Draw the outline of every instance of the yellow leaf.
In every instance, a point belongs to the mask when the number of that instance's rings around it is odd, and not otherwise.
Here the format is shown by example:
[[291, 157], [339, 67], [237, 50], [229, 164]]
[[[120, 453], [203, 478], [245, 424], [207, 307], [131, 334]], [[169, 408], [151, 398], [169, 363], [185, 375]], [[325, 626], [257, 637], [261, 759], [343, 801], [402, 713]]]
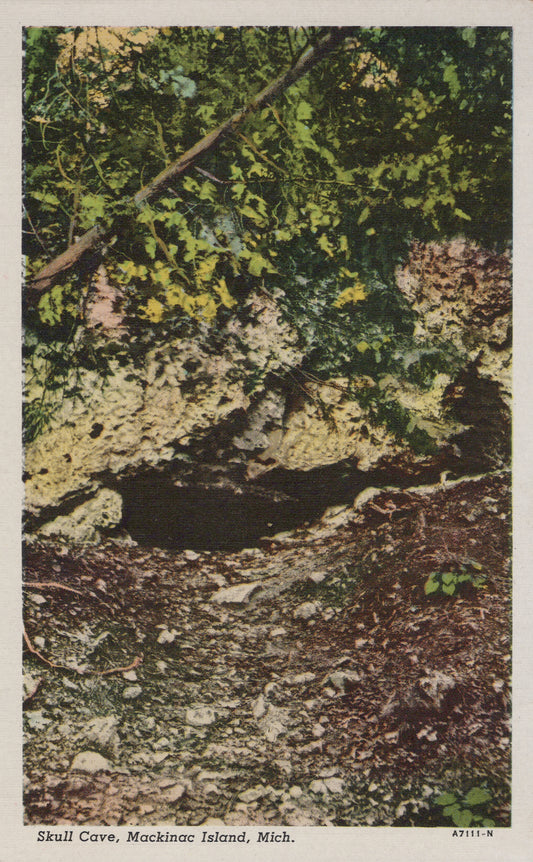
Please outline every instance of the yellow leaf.
[[366, 297], [364, 286], [361, 282], [357, 281], [353, 286], [343, 290], [334, 303], [335, 307], [339, 308], [349, 303], [356, 303], [365, 299]]
[[183, 289], [178, 285], [172, 284], [167, 287], [166, 293], [166, 299], [169, 306], [174, 307], [178, 305], [183, 307], [184, 299], [186, 295]]
[[209, 281], [212, 276], [218, 260], [217, 255], [212, 255], [200, 261], [197, 268], [196, 275], [200, 281]]
[[199, 313], [193, 316], [205, 318], [209, 322], [216, 316], [217, 310], [217, 306], [214, 299], [210, 294], [204, 293], [195, 297], [195, 304]]
[[146, 316], [151, 322], [156, 323], [160, 322], [162, 320], [164, 313], [164, 307], [160, 301], [150, 297], [144, 310]]
[[230, 308], [236, 304], [236, 300], [232, 298], [228, 290], [225, 279], [221, 278], [218, 283], [218, 285], [213, 285], [213, 289], [218, 295], [222, 303], [225, 307]]

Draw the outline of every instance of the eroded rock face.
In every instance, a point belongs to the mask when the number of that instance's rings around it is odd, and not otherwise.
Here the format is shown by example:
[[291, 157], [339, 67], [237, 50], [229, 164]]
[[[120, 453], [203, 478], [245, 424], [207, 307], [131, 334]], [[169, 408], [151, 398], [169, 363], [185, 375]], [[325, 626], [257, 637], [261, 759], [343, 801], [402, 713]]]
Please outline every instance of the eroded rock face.
[[43, 535], [54, 536], [78, 544], [86, 544], [97, 543], [100, 539], [102, 530], [106, 531], [118, 526], [122, 518], [122, 499], [119, 494], [107, 488], [102, 488], [91, 499], [75, 508], [69, 515], [61, 515], [44, 525], [38, 532]]
[[478, 375], [497, 383], [502, 397], [509, 406], [511, 397], [511, 370], [510, 317], [512, 297], [511, 272], [511, 261], [509, 253], [497, 254], [486, 250], [466, 240], [459, 238], [447, 243], [414, 243], [408, 263], [397, 272], [397, 285], [417, 313], [417, 334], [422, 338], [438, 337], [448, 339], [462, 349], [466, 349], [471, 360], [476, 362]]
[[[443, 468], [465, 472], [487, 468], [486, 451], [493, 451], [497, 467], [506, 459], [509, 444], [510, 350], [508, 339], [510, 301], [510, 263], [508, 255], [496, 256], [460, 239], [445, 245], [414, 245], [410, 260], [397, 274], [398, 285], [418, 314], [417, 332], [422, 340], [451, 341], [468, 359], [462, 375], [437, 374], [429, 389], [387, 375], [380, 380], [338, 378], [322, 382], [298, 376], [303, 357], [294, 329], [282, 320], [275, 298], [265, 295], [251, 297], [246, 322], [232, 318], [215, 346], [209, 339], [178, 339], [154, 345], [139, 366], [112, 361], [106, 381], [93, 371], [77, 371], [78, 397], [63, 398], [59, 391], [57, 409], [50, 427], [26, 448], [26, 528], [78, 542], [93, 542], [122, 525], [138, 541], [172, 547], [241, 547], [320, 515], [327, 506], [348, 502], [368, 484], [418, 478], [434, 482]], [[370, 388], [408, 413], [412, 427], [426, 435], [436, 455], [419, 457], [392, 430], [369, 413], [353, 395], [353, 390]], [[28, 399], [40, 399], [39, 373], [29, 388]], [[289, 377], [297, 382], [293, 392], [282, 382]]]
[[[393, 434], [383, 425], [370, 421], [368, 411], [349, 395], [349, 379], [337, 378], [322, 384], [306, 383], [307, 399], [285, 419], [284, 427], [278, 427], [270, 434], [268, 447], [248, 463], [247, 472], [249, 478], [255, 479], [267, 471], [281, 467], [287, 470], [307, 471], [338, 463], [349, 458], [361, 472], [368, 472], [387, 460], [391, 460], [405, 451], [405, 444], [399, 443]], [[437, 445], [463, 430], [461, 423], [443, 415], [442, 400], [444, 392], [452, 379], [446, 375], [438, 375], [429, 391], [410, 384], [401, 383], [391, 376], [383, 379], [379, 385], [388, 396], [410, 411], [418, 427], [425, 430]], [[373, 385], [373, 381], [361, 379], [360, 386]]]
[[[25, 461], [25, 506], [28, 514], [37, 516], [44, 511], [52, 512], [66, 502], [77, 500], [100, 487], [102, 475], [118, 475], [124, 470], [169, 463], [193, 441], [197, 442], [231, 419], [232, 436], [245, 425], [242, 418], [250, 406], [250, 398], [245, 389], [246, 376], [251, 362], [265, 374], [282, 366], [298, 364], [302, 357], [295, 345], [296, 336], [280, 318], [274, 302], [256, 297], [251, 304], [252, 323], [243, 326], [234, 321], [228, 328], [223, 351], [216, 353], [194, 340], [175, 340], [150, 350], [141, 369], [110, 362], [111, 373], [104, 381], [95, 371], [83, 370], [75, 382], [79, 396], [62, 399], [62, 391], [57, 396], [58, 406], [48, 430], [27, 446]], [[28, 401], [39, 399], [42, 389], [37, 379], [29, 388]], [[268, 440], [251, 426], [252, 444], [260, 447]], [[275, 400], [271, 398], [270, 414], [276, 409]], [[211, 443], [215, 460], [217, 456], [216, 444]]]

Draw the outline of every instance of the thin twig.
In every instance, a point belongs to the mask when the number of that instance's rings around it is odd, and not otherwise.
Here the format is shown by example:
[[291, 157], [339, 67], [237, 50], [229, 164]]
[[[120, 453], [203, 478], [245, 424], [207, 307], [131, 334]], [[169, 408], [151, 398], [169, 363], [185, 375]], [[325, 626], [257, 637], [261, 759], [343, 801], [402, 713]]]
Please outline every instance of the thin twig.
[[67, 586], [55, 581], [51, 581], [47, 582], [23, 582], [22, 587], [40, 589], [55, 588], [74, 593], [81, 595], [85, 595], [84, 592], [71, 587]]
[[128, 666], [108, 669], [103, 671], [92, 671], [91, 674], [101, 676], [108, 675], [116, 673], [120, 673], [127, 672], [136, 668], [143, 662], [144, 655], [142, 653], [138, 656], [136, 656], [133, 660]]
[[27, 633], [25, 628], [23, 628], [23, 637], [29, 652], [34, 655], [50, 667], [56, 669], [76, 672], [80, 675], [85, 675], [102, 676], [126, 672], [137, 668], [143, 661], [143, 654], [136, 656], [129, 665], [109, 669], [102, 671], [93, 670], [89, 671], [76, 667], [71, 667], [55, 663], [48, 659], [34, 646]]
[[[25, 628], [23, 628], [23, 634], [24, 640], [29, 651], [50, 667], [55, 668], [60, 668], [61, 666], [54, 663], [49, 660], [38, 651], [33, 645], [27, 633]], [[62, 668], [65, 669], [71, 669], [69, 668]]]

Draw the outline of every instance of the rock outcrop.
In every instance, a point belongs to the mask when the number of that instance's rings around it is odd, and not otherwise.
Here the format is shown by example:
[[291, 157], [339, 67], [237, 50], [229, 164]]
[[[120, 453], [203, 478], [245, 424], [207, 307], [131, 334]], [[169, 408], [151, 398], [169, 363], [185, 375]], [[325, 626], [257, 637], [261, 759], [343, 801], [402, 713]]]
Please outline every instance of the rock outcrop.
[[[320, 382], [299, 370], [304, 358], [295, 330], [282, 318], [275, 298], [265, 293], [251, 297], [244, 318], [232, 318], [218, 337], [173, 339], [150, 347], [140, 364], [110, 359], [106, 379], [93, 370], [77, 370], [65, 388], [77, 392], [71, 398], [58, 391], [52, 420], [47, 430], [26, 446], [25, 505], [27, 533], [36, 531], [90, 543], [122, 526], [136, 539], [149, 543], [153, 524], [154, 543], [190, 546], [210, 546], [192, 524], [204, 515], [212, 518], [213, 545], [228, 532], [228, 547], [251, 545], [262, 535], [278, 532], [320, 515], [327, 506], [348, 502], [364, 487], [389, 477], [406, 485], [418, 476], [433, 482], [444, 468], [462, 473], [505, 462], [509, 443], [510, 357], [510, 257], [486, 252], [460, 239], [445, 245], [414, 245], [410, 260], [397, 274], [398, 286], [417, 313], [417, 334], [421, 342], [449, 342], [467, 358], [460, 374], [437, 373], [428, 389], [389, 375], [379, 380], [337, 378]], [[417, 455], [386, 423], [377, 421], [356, 393], [370, 388], [410, 417], [409, 428], [420, 430], [431, 444], [429, 452]], [[26, 399], [36, 402], [42, 395], [45, 375], [35, 368]]]
[[509, 406], [511, 397], [511, 307], [512, 301], [511, 262], [509, 253], [495, 254], [463, 239], [456, 239], [446, 244], [414, 244], [408, 262], [397, 274], [397, 285], [417, 313], [416, 335], [423, 339], [447, 339], [466, 352], [471, 362], [475, 362], [479, 376], [496, 383], [501, 396]]

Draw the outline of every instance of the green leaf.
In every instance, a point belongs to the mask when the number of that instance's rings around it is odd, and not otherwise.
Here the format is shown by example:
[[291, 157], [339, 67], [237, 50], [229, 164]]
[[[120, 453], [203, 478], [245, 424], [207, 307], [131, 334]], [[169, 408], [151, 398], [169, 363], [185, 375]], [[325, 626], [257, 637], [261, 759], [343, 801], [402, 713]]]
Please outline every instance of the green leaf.
[[295, 131], [300, 145], [316, 151], [318, 148], [316, 143], [308, 126], [301, 122], [297, 121], [295, 124]]
[[478, 787], [474, 787], [469, 791], [465, 797], [465, 804], [469, 806], [473, 806], [483, 804], [491, 800], [493, 795], [487, 790], [483, 788]]
[[95, 221], [99, 218], [103, 218], [105, 211], [105, 199], [102, 195], [87, 194], [82, 197], [80, 203], [85, 219], [85, 223], [91, 223]]
[[464, 40], [471, 48], [475, 47], [477, 38], [476, 29], [470, 27], [462, 28], [461, 35]]
[[330, 242], [328, 238], [325, 234], [321, 234], [317, 242], [318, 246], [327, 253], [329, 257], [334, 257], [334, 249]]
[[471, 216], [469, 215], [459, 208], [455, 208], [454, 210], [454, 214], [460, 218], [464, 220], [471, 221]]
[[232, 187], [232, 191], [235, 198], [240, 199], [244, 193], [246, 189], [245, 183], [241, 182], [235, 182]]
[[260, 226], [264, 225], [265, 221], [264, 217], [260, 215], [257, 211], [253, 210], [249, 205], [244, 205], [239, 211], [241, 215], [246, 217], [250, 219], [255, 223]]
[[263, 270], [276, 274], [276, 270], [269, 261], [268, 261], [258, 253], [253, 253], [250, 255], [249, 266], [248, 268], [251, 275], [260, 276]]
[[[425, 585], [424, 590], [426, 595], [431, 595], [439, 590], [439, 583], [430, 576]], [[443, 803], [437, 803], [440, 804], [445, 804]]]
[[456, 581], [457, 577], [455, 573], [451, 572], [446, 572], [441, 575], [441, 579], [443, 583], [444, 584], [448, 585]]
[[449, 792], [445, 792], [438, 796], [435, 800], [435, 804], [440, 806], [444, 806], [453, 805], [457, 801], [457, 797], [453, 794]]
[[457, 67], [454, 63], [450, 63], [444, 68], [443, 79], [448, 85], [452, 99], [455, 99], [460, 91], [460, 84], [457, 72]]
[[448, 584], [450, 585], [443, 584], [442, 587], [442, 592], [447, 595], [453, 595], [455, 592], [456, 588], [455, 584]]
[[471, 824], [472, 820], [472, 812], [466, 809], [455, 811], [451, 814], [452, 820], [456, 826], [463, 828], [467, 828]]
[[199, 195], [200, 200], [207, 200], [213, 202], [216, 200], [216, 194], [217, 190], [214, 184], [208, 180], [202, 183], [200, 188]]
[[298, 104], [296, 114], [297, 119], [301, 121], [311, 119], [313, 115], [311, 107], [308, 103], [304, 101], [300, 101]]
[[155, 259], [156, 254], [157, 246], [156, 240], [152, 236], [145, 238], [145, 247], [146, 251], [151, 258]]

